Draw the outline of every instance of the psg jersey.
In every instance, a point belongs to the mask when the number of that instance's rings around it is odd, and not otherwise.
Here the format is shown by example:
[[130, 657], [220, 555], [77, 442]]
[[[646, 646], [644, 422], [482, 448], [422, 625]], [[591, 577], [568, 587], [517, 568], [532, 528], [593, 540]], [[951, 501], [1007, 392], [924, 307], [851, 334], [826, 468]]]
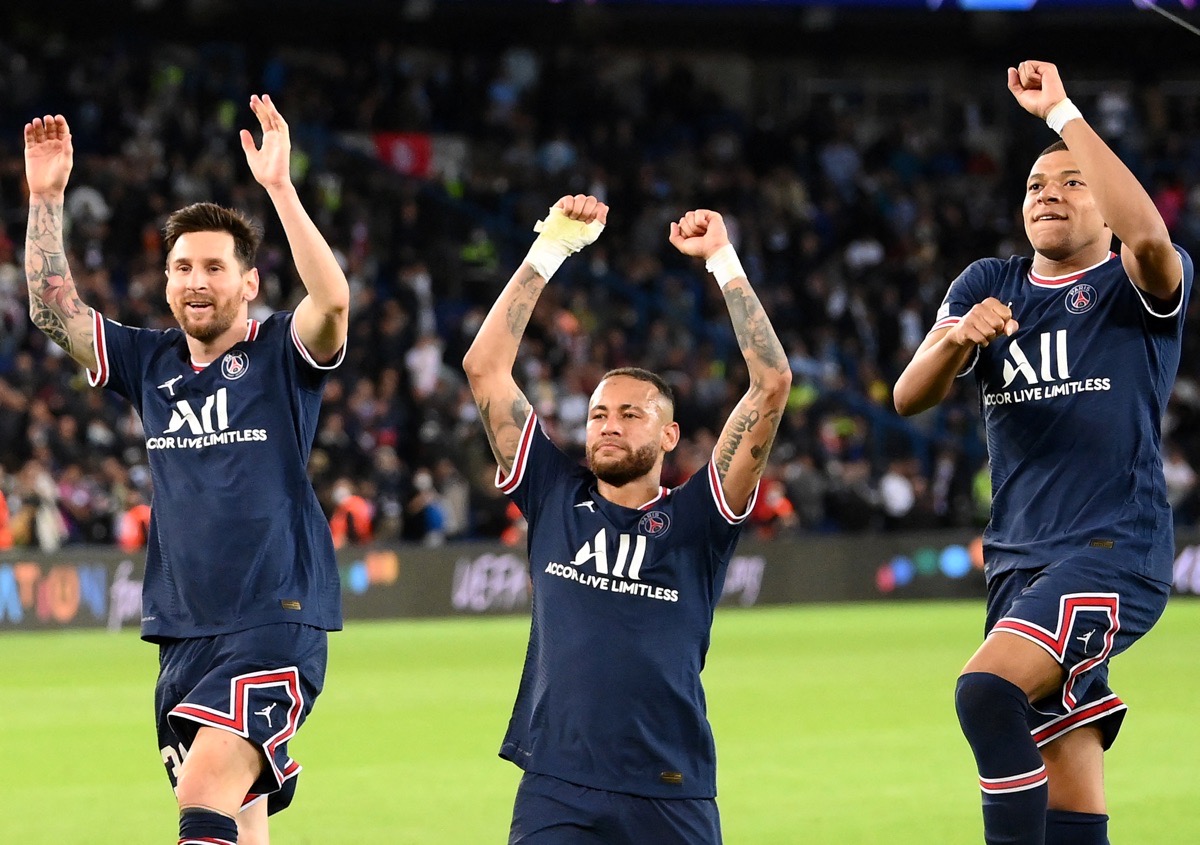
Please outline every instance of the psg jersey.
[[90, 384], [109, 388], [129, 400], [141, 417], [154, 488], [143, 590], [142, 637], [150, 641], [209, 636], [280, 622], [297, 622], [333, 631], [341, 628], [340, 588], [330, 531], [306, 472], [327, 370], [337, 366], [341, 356], [326, 367], [316, 364], [295, 334], [291, 313], [279, 312], [262, 322], [249, 320], [245, 338], [198, 373], [192, 365], [185, 335], [180, 329], [154, 330], [127, 327], [96, 314], [95, 347], [98, 369], [88, 373]]
[[979, 350], [973, 368], [985, 422], [992, 477], [992, 516], [984, 535], [987, 574], [1047, 565], [1064, 556], [1083, 554], [1111, 559], [1146, 577], [1170, 583], [1174, 553], [1172, 525], [1161, 459], [1161, 422], [1180, 360], [1181, 337], [1193, 280], [1193, 263], [1180, 248], [1184, 280], [1173, 302], [1156, 302], [1132, 283], [1116, 253], [1091, 268], [1058, 278], [1038, 277], [1029, 258], [986, 259], [973, 263], [951, 285], [933, 329], [953, 327], [976, 304], [991, 296], [1010, 306], [1020, 329], [1011, 337], [1000, 336]]
[[530, 641], [514, 710], [500, 754], [527, 771], [549, 775], [587, 787], [654, 798], [708, 798], [716, 795], [714, 744], [700, 678], [708, 648], [713, 615], [744, 518], [729, 508], [711, 463], [677, 489], [661, 488], [657, 496], [637, 510], [615, 504], [599, 496], [593, 475], [554, 447], [532, 413], [525, 425], [512, 472], [496, 484], [515, 501], [528, 521], [528, 546], [533, 593]]

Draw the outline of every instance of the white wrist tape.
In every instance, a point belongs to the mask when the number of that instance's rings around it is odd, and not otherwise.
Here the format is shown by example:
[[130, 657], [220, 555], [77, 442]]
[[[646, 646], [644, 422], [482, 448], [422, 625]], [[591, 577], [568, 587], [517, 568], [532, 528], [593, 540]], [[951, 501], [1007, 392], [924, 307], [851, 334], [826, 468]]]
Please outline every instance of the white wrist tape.
[[737, 278], [745, 278], [746, 274], [732, 244], [727, 244], [714, 252], [706, 262], [706, 269], [714, 275], [722, 291], [729, 282]]
[[577, 252], [597, 239], [604, 228], [604, 224], [594, 220], [588, 223], [568, 218], [560, 208], [554, 207], [545, 219], [536, 223], [533, 230], [540, 233], [531, 247], [525, 259], [542, 278], [549, 280], [569, 255]]
[[1045, 119], [1048, 126], [1060, 136], [1067, 122], [1077, 118], [1082, 118], [1082, 113], [1068, 97], [1056, 103], [1047, 114]]

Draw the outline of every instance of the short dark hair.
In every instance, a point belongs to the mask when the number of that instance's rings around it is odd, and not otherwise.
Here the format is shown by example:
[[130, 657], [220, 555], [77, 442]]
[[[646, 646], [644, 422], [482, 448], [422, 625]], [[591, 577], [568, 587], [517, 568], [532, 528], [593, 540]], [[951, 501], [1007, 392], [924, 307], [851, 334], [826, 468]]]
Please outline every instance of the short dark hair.
[[610, 370], [603, 375], [601, 381], [618, 376], [624, 376], [652, 384], [667, 401], [673, 411], [675, 403], [673, 391], [667, 382], [660, 376], [646, 369], [635, 367], [622, 367]]
[[1069, 148], [1063, 140], [1059, 139], [1044, 149], [1038, 156], [1038, 158], [1055, 152], [1064, 151], [1069, 151]]
[[262, 227], [242, 212], [208, 202], [200, 202], [186, 206], [172, 213], [168, 218], [163, 230], [165, 251], [169, 256], [179, 237], [184, 234], [196, 232], [227, 232], [233, 237], [235, 255], [244, 272], [254, 267], [257, 250], [261, 242], [263, 234]]

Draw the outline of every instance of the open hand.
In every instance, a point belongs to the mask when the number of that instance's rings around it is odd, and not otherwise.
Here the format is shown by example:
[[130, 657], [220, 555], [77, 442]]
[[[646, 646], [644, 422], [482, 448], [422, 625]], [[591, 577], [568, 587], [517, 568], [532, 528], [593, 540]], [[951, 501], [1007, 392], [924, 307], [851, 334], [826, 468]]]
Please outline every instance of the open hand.
[[249, 104], [259, 120], [263, 132], [261, 148], [256, 147], [251, 132], [244, 129], [240, 131], [240, 140], [249, 166], [255, 179], [265, 188], [270, 189], [290, 184], [290, 156], [291, 148], [288, 126], [268, 95], [253, 95]]
[[31, 195], [47, 194], [60, 196], [64, 193], [73, 164], [73, 149], [70, 132], [66, 119], [61, 115], [47, 115], [41, 118], [35, 118], [24, 126], [24, 146], [27, 181]]

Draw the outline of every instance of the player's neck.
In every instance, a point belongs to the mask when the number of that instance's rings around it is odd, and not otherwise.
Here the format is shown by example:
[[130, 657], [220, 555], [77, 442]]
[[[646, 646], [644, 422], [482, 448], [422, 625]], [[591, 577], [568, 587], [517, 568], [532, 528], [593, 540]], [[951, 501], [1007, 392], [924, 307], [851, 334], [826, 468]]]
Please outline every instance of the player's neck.
[[201, 365], [208, 364], [216, 360], [238, 342], [246, 339], [247, 331], [246, 318], [234, 320], [232, 326], [219, 336], [210, 342], [205, 342], [185, 333], [190, 356], [193, 363]]
[[1111, 251], [1108, 244], [1097, 244], [1088, 247], [1060, 260], [1053, 259], [1042, 254], [1035, 252], [1031, 270], [1035, 274], [1044, 278], [1055, 278], [1070, 275], [1096, 266], [1107, 260]]
[[605, 500], [621, 506], [633, 509], [637, 509], [658, 497], [661, 490], [659, 473], [655, 472], [618, 487], [597, 478], [597, 491]]

